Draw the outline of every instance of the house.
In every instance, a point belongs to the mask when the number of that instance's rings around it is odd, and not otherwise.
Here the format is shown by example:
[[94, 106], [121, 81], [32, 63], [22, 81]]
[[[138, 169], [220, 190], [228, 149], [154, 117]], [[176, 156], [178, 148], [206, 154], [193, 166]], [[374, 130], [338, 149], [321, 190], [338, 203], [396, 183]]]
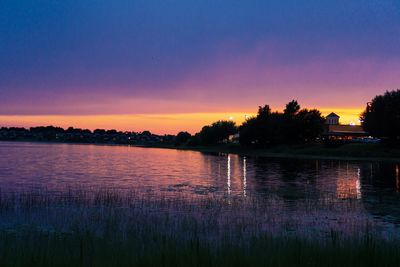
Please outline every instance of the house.
[[326, 124], [329, 125], [338, 125], [339, 123], [340, 116], [339, 116], [333, 112], [329, 114], [326, 118]]
[[340, 116], [332, 112], [326, 118], [325, 127], [323, 135], [325, 141], [334, 140], [343, 141], [347, 141], [358, 138], [367, 137], [368, 135], [360, 125], [343, 125], [339, 123]]

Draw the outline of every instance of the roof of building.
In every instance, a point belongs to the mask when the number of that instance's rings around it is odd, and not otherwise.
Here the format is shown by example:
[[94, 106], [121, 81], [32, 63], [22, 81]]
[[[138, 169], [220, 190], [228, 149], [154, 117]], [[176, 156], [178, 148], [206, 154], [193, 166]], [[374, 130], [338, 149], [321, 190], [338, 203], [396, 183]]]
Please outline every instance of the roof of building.
[[339, 116], [333, 112], [328, 115], [326, 116], [329, 117], [333, 117], [340, 118], [340, 116]]
[[366, 133], [362, 127], [358, 125], [329, 125], [328, 128], [328, 133], [331, 134], [366, 134]]

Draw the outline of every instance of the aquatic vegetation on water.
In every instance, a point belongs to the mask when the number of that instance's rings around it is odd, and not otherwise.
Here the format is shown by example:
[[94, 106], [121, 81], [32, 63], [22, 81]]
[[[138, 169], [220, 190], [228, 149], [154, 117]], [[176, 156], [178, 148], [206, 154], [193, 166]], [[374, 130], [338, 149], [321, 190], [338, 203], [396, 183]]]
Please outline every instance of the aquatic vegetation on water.
[[353, 216], [352, 211], [359, 208], [357, 201], [336, 204], [332, 199], [315, 202], [304, 201], [296, 204], [296, 209], [277, 198], [237, 198], [205, 196], [201, 198], [173, 197], [118, 190], [68, 190], [59, 192], [38, 191], [25, 193], [0, 194], [0, 266], [222, 266], [318, 266], [336, 266], [340, 265], [363, 266], [392, 266], [400, 264], [400, 241], [375, 221], [367, 217]]

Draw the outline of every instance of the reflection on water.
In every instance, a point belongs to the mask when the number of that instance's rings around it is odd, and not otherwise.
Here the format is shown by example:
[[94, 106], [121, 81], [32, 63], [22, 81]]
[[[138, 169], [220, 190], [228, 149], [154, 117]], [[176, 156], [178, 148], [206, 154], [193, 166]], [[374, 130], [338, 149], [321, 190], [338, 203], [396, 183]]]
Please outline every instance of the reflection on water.
[[400, 189], [400, 185], [399, 170], [399, 166], [400, 165], [396, 164], [396, 188], [399, 193]]
[[243, 196], [246, 197], [247, 176], [246, 172], [247, 173], [246, 167], [247, 169], [246, 162], [246, 157], [243, 157]]
[[228, 155], [227, 158], [227, 190], [229, 196], [231, 193], [231, 155]]
[[2, 192], [13, 191], [22, 191], [45, 188], [51, 190], [63, 190], [69, 187], [90, 188], [109, 188], [130, 189], [155, 194], [166, 194], [199, 198], [209, 195], [240, 198], [249, 197], [274, 199], [295, 210], [298, 204], [312, 205], [321, 201], [331, 201], [339, 204], [348, 201], [356, 201], [358, 214], [368, 214], [378, 220], [397, 224], [400, 220], [399, 189], [400, 189], [399, 164], [391, 163], [377, 163], [322, 160], [272, 159], [268, 158], [246, 157], [228, 154], [204, 154], [198, 152], [116, 146], [106, 146], [2, 142], [0, 146], [0, 188]]
[[346, 175], [342, 174], [338, 177], [337, 182], [337, 197], [343, 199], [359, 199], [362, 197], [361, 192], [360, 172], [361, 172], [360, 168], [357, 168], [357, 174], [355, 175], [351, 172], [349, 173], [348, 167], [347, 165]]

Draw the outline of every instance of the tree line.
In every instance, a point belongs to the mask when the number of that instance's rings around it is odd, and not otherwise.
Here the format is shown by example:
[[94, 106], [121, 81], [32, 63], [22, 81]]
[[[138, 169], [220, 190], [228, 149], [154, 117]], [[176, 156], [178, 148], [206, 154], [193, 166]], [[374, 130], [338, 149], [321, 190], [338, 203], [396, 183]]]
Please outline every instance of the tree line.
[[381, 138], [391, 143], [400, 143], [400, 90], [398, 89], [393, 91], [388, 91], [382, 95], [379, 95], [372, 99], [372, 101], [368, 103], [364, 111], [361, 115], [360, 119], [362, 123], [363, 128], [371, 135], [376, 137]]
[[283, 112], [272, 112], [269, 105], [260, 106], [256, 116], [248, 118], [241, 126], [237, 126], [234, 121], [224, 120], [218, 121], [203, 127], [200, 132], [191, 137], [187, 132], [182, 132], [177, 135], [182, 137], [181, 143], [193, 146], [200, 145], [211, 145], [220, 143], [229, 142], [229, 138], [238, 133], [240, 144], [245, 145], [260, 146], [262, 147], [275, 144], [291, 143], [293, 144], [304, 143], [314, 141], [322, 134], [325, 119], [317, 109], [302, 109], [296, 100], [292, 100], [286, 106]]
[[[297, 100], [293, 100], [286, 104], [285, 109], [281, 112], [277, 111], [273, 112], [269, 105], [260, 106], [256, 116], [247, 119], [242, 125], [238, 126], [232, 121], [226, 120], [222, 120], [203, 127], [201, 131], [192, 136], [186, 132], [181, 132], [177, 135], [176, 144], [192, 146], [205, 145], [212, 145], [227, 142], [230, 136], [237, 134], [241, 145], [248, 146], [264, 147], [277, 144], [301, 144], [313, 142], [321, 139], [324, 130], [325, 118], [318, 109], [302, 109]], [[400, 89], [392, 91], [388, 91], [382, 95], [378, 95], [369, 102], [360, 116], [361, 125], [368, 134], [381, 139], [386, 142], [393, 143], [400, 143]]]
[[[256, 116], [248, 118], [242, 125], [238, 126], [231, 120], [221, 120], [205, 126], [195, 135], [182, 131], [176, 135], [155, 135], [148, 131], [138, 132], [124, 132], [113, 130], [96, 129], [95, 131], [70, 127], [67, 129], [51, 126], [32, 127], [28, 129], [15, 127], [8, 128], [4, 127], [0, 128], [0, 140], [25, 140], [71, 142], [94, 143], [144, 144], [185, 145], [189, 146], [210, 145], [229, 142], [231, 138], [235, 135], [241, 145], [246, 146], [264, 147], [277, 144], [301, 144], [314, 142], [320, 139], [324, 130], [325, 118], [318, 109], [302, 109], [296, 99], [288, 102], [282, 112], [277, 111], [273, 112], [269, 105], [260, 106]], [[368, 102], [363, 112], [360, 116], [361, 125], [368, 134], [390, 143], [400, 143], [400, 90], [388, 91], [382, 95], [378, 95]]]
[[58, 142], [83, 143], [93, 143], [116, 144], [149, 145], [162, 143], [163, 144], [174, 144], [175, 140], [175, 136], [171, 135], [158, 135], [154, 134], [149, 131], [137, 132], [130, 132], [128, 131], [124, 132], [113, 129], [109, 130], [101, 129], [97, 129], [92, 131], [88, 129], [83, 129], [70, 127], [66, 129], [60, 127], [50, 126], [41, 126], [37, 127], [32, 127], [28, 129], [20, 127], [4, 127], [0, 128], [0, 140], [15, 141], [35, 141]]

